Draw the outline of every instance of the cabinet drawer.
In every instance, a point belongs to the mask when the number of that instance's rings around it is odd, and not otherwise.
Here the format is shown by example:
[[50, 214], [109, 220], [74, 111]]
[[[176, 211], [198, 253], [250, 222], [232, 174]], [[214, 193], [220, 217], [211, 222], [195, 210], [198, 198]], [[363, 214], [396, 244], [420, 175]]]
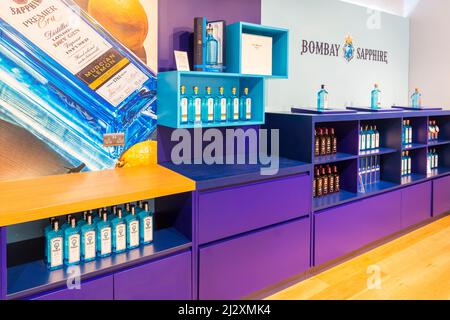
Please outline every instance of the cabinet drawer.
[[406, 228], [414, 225], [424, 221], [431, 218], [431, 201], [432, 195], [431, 186], [431, 182], [427, 182], [406, 188], [402, 190], [402, 228]]
[[199, 279], [199, 299], [239, 299], [309, 269], [310, 251], [310, 218], [305, 218], [294, 222], [290, 222], [216, 244], [200, 248]]
[[203, 244], [256, 229], [308, 215], [310, 210], [310, 187], [311, 183], [309, 174], [293, 176], [252, 184], [200, 193], [199, 198], [199, 243]]
[[108, 276], [93, 280], [89, 280], [81, 283], [80, 290], [75, 290], [77, 289], [70, 290], [66, 288], [41, 295], [37, 297], [33, 298], [33, 300], [114, 300], [114, 293], [113, 276]]
[[192, 298], [191, 263], [191, 252], [187, 252], [152, 262], [114, 274], [114, 292], [116, 300], [189, 300]]
[[319, 265], [336, 258], [340, 257], [360, 248], [365, 245], [401, 230], [401, 191], [395, 191], [390, 193], [373, 197], [350, 204], [327, 210], [318, 213], [315, 217], [315, 265]]
[[448, 176], [443, 178], [437, 179], [433, 181], [433, 216], [437, 216], [446, 213], [450, 210], [450, 176]]

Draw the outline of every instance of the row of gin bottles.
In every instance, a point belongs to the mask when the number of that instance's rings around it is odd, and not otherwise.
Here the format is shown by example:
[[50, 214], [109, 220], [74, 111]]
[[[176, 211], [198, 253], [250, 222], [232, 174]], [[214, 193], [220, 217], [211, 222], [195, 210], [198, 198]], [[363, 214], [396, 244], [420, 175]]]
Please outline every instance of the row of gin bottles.
[[243, 93], [240, 97], [237, 94], [237, 88], [233, 87], [229, 96], [225, 95], [225, 91], [224, 87], [220, 86], [217, 94], [212, 94], [211, 87], [207, 86], [204, 94], [200, 94], [198, 86], [194, 86], [191, 96], [186, 94], [186, 88], [183, 84], [180, 89], [180, 124], [187, 124], [218, 123], [241, 121], [250, 121], [253, 117], [252, 102], [248, 88], [244, 88]]
[[149, 204], [146, 202], [139, 202], [137, 206], [133, 204], [127, 204], [122, 207], [113, 206], [109, 209], [105, 208], [98, 210], [98, 214], [92, 211], [83, 213], [83, 218], [77, 221], [75, 215], [67, 215], [67, 222], [61, 226], [57, 218], [51, 218], [51, 225], [46, 227], [45, 232], [46, 243], [45, 250], [45, 258], [47, 266], [50, 270], [60, 269], [64, 265], [69, 266], [85, 262], [93, 261], [98, 257], [105, 257], [109, 256], [113, 253], [121, 253], [127, 250], [138, 248], [141, 245], [146, 245], [153, 242], [153, 214], [149, 209]]

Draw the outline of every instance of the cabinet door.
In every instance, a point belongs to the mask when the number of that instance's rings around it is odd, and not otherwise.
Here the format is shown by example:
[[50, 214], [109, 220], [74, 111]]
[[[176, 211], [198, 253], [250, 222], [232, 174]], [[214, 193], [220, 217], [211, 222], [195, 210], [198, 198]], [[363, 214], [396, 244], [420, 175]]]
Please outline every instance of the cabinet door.
[[227, 188], [201, 193], [199, 197], [199, 243], [203, 244], [253, 230], [301, 217], [309, 215], [311, 198], [310, 175], [304, 174], [235, 187]]
[[82, 282], [79, 290], [75, 289], [70, 290], [66, 288], [58, 290], [48, 293], [32, 298], [32, 300], [113, 300], [114, 296], [113, 295], [114, 290], [113, 289], [113, 276], [108, 276], [93, 280], [89, 280], [85, 282]]
[[192, 291], [191, 252], [185, 252], [183, 253], [152, 262], [114, 274], [114, 295], [116, 300], [190, 300], [192, 297]]
[[237, 238], [212, 245], [206, 246], [200, 249], [199, 280], [199, 299], [239, 299], [305, 271], [309, 268], [310, 254], [310, 218], [299, 220], [245, 235]]
[[401, 229], [401, 190], [392, 192], [323, 211], [316, 214], [315, 219], [315, 265], [319, 265], [352, 252], [372, 242], [394, 233]]
[[433, 181], [433, 216], [437, 216], [446, 213], [450, 211], [450, 176], [448, 176], [443, 178], [437, 179]]
[[427, 182], [406, 188], [402, 190], [402, 228], [406, 228], [414, 225], [424, 221], [431, 218], [431, 201], [432, 195], [431, 186], [431, 182]]

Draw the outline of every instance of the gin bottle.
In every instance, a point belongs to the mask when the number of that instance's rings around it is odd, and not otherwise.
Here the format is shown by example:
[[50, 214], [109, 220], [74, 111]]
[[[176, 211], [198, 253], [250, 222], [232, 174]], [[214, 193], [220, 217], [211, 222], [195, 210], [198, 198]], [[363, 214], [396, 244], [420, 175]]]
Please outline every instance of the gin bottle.
[[211, 94], [211, 87], [207, 86], [206, 89], [206, 94], [202, 100], [202, 104], [201, 117], [202, 123], [209, 123], [213, 122], [214, 118], [214, 99]]
[[252, 100], [249, 95], [249, 90], [248, 88], [244, 88], [244, 92], [240, 99], [240, 120], [245, 121], [251, 120], [252, 118]]
[[224, 95], [224, 87], [220, 86], [222, 87], [219, 87], [219, 94], [216, 99], [214, 109], [214, 121], [217, 122], [225, 122], [227, 119], [228, 100]]
[[179, 105], [180, 111], [180, 123], [183, 124], [187, 124], [188, 122], [188, 99], [185, 93], [185, 87], [183, 84], [180, 89], [180, 107]]
[[412, 103], [412, 107], [415, 108], [420, 108], [421, 106], [421, 94], [418, 88], [416, 88], [412, 96], [411, 97]]
[[81, 227], [81, 255], [83, 262], [87, 262], [95, 260], [96, 256], [96, 230], [92, 215], [88, 215], [86, 224]]
[[[156, 98], [156, 76], [153, 72], [82, 10], [71, 0], [37, 0], [29, 1], [5, 0], [0, 2], [0, 28], [2, 40], [2, 79], [6, 79], [1, 88], [9, 93], [7, 99], [2, 98], [9, 115], [14, 114], [13, 119], [49, 144], [57, 152], [70, 155], [72, 160], [86, 163], [89, 168], [98, 169], [107, 166], [117, 158], [123, 149], [129, 147], [147, 137], [155, 129], [154, 106]], [[121, 146], [104, 149], [103, 142], [104, 135], [124, 135], [125, 144]], [[47, 115], [48, 117], [32, 116], [36, 114]], [[63, 136], [65, 144], [57, 140]]]
[[152, 212], [150, 212], [149, 206], [148, 202], [145, 202], [142, 209], [141, 210], [138, 215], [140, 220], [140, 238], [141, 244], [145, 245], [149, 244], [153, 242], [153, 222], [154, 216]]
[[64, 240], [63, 232], [59, 228], [59, 222], [55, 219], [52, 223], [52, 228], [46, 235], [46, 253], [47, 251], [46, 259], [47, 267], [51, 270], [55, 270], [63, 267], [63, 238]]
[[238, 121], [239, 119], [239, 107], [240, 103], [239, 102], [239, 98], [237, 95], [237, 90], [235, 86], [234, 88], [233, 86], [231, 95], [229, 99], [230, 101], [228, 109], [228, 120], [231, 121]]
[[198, 86], [194, 86], [193, 89], [193, 94], [190, 98], [189, 102], [188, 115], [188, 122], [191, 124], [200, 124], [201, 122], [201, 115], [202, 101], [200, 96], [199, 95], [199, 90]]
[[117, 208], [117, 216], [111, 221], [112, 231], [112, 235], [113, 239], [112, 244], [113, 252], [116, 253], [120, 253], [125, 251], [127, 242], [126, 239], [126, 225], [125, 221], [122, 217], [122, 210], [121, 208]]
[[381, 92], [379, 89], [379, 88], [378, 84], [375, 84], [374, 88], [371, 93], [371, 108], [374, 109], [380, 109], [381, 105], [380, 96]]
[[103, 211], [102, 216], [102, 220], [96, 224], [97, 230], [97, 255], [100, 257], [106, 257], [110, 255], [112, 251], [112, 234], [111, 225], [108, 219], [107, 211]]
[[325, 88], [325, 85], [321, 85], [321, 89], [318, 93], [317, 98], [317, 109], [320, 110], [324, 110], [328, 108], [328, 92]]
[[81, 256], [80, 243], [80, 231], [78, 226], [77, 226], [75, 217], [71, 217], [71, 224], [64, 232], [64, 260], [65, 264], [69, 266], [79, 264]]
[[218, 63], [219, 44], [217, 40], [214, 38], [213, 33], [213, 28], [211, 24], [209, 24], [207, 28], [206, 47], [206, 63], [207, 67], [213, 67], [211, 68], [217, 67]]
[[140, 239], [139, 232], [140, 232], [139, 223], [140, 222], [138, 217], [136, 214], [136, 209], [134, 205], [130, 205], [130, 213], [125, 217], [126, 227], [127, 248], [129, 249], [133, 249], [139, 247], [140, 243]]

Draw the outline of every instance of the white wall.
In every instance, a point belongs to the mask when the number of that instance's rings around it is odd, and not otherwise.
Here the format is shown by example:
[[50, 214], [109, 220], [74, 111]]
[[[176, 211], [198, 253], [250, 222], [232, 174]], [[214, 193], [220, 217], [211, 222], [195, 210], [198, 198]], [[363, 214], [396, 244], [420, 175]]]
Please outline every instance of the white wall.
[[[409, 44], [409, 22], [406, 18], [385, 13], [380, 14], [378, 27], [373, 27], [370, 23], [373, 13], [362, 7], [336, 0], [262, 0], [262, 23], [290, 29], [289, 70], [289, 80], [271, 80], [267, 82], [267, 111], [286, 111], [295, 106], [315, 107], [317, 91], [322, 83], [326, 84], [330, 92], [330, 107], [343, 107], [347, 105], [362, 106], [370, 106], [370, 92], [375, 82], [381, 85], [383, 106], [387, 107], [396, 104], [407, 104], [408, 98]], [[348, 34], [353, 36], [355, 47], [389, 51], [389, 64], [370, 61], [353, 60], [348, 62], [342, 57], [342, 49]], [[341, 44], [339, 57], [331, 57], [316, 55], [301, 55], [302, 39]]]
[[424, 105], [445, 107], [446, 109], [450, 109], [450, 45], [449, 37], [450, 27], [450, 0], [421, 0], [410, 13], [410, 22], [411, 26], [410, 41], [411, 45], [410, 56], [410, 72], [409, 91], [411, 92], [415, 87], [419, 87], [423, 93]]
[[340, 0], [347, 2], [359, 5], [376, 9], [390, 13], [400, 15], [404, 15], [405, 13], [405, 5], [404, 0]]

